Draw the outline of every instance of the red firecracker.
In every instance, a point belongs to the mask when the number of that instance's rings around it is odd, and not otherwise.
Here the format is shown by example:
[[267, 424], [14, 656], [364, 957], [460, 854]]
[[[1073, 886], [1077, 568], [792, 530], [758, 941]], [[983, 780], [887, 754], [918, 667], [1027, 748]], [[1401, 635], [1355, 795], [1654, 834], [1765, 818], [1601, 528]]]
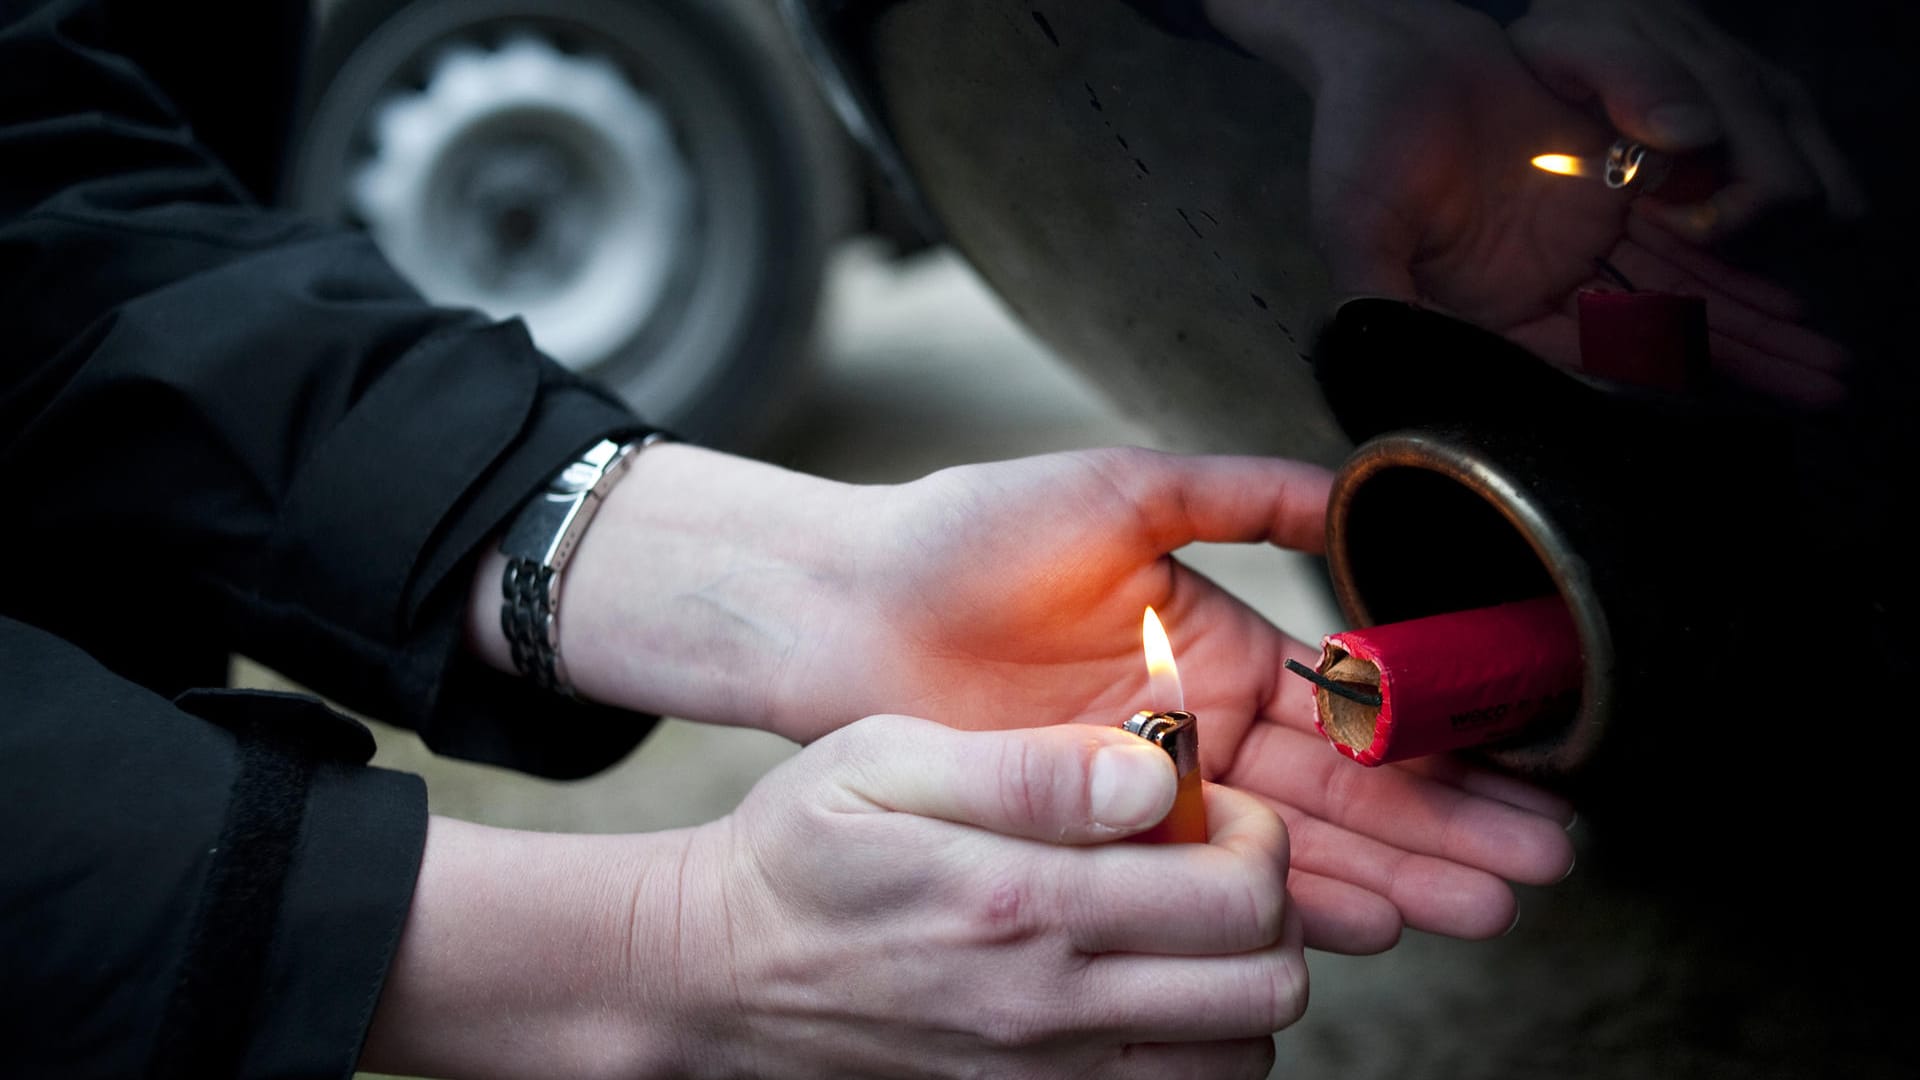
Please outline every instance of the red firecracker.
[[1516, 734], [1534, 722], [1550, 716], [1570, 718], [1577, 707], [1583, 668], [1577, 633], [1565, 603], [1555, 596], [1333, 634], [1324, 640], [1316, 694], [1318, 726], [1341, 753], [1368, 767], [1468, 747]]
[[1577, 294], [1581, 367], [1588, 374], [1618, 382], [1679, 393], [1701, 389], [1706, 385], [1711, 367], [1705, 300], [1698, 297], [1651, 291], [1582, 290]]

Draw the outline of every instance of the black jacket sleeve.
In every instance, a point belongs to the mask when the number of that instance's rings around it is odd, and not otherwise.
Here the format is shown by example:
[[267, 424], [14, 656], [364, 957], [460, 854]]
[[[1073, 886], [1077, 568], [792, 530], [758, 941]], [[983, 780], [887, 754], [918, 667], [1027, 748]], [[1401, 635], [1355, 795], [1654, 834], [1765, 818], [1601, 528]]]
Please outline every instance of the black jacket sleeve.
[[293, 62], [248, 51], [294, 40], [281, 6], [260, 0], [0, 0], [0, 794], [0, 1072], [9, 1075], [346, 1075], [351, 1069], [410, 898], [426, 812], [418, 781], [366, 767], [367, 734], [309, 699], [187, 690], [219, 672], [190, 662], [242, 650], [360, 710], [416, 727], [436, 750], [555, 776], [581, 776], [627, 752], [645, 730], [646, 718], [565, 703], [466, 659], [459, 645], [474, 556], [540, 482], [596, 438], [645, 430], [623, 406], [541, 358], [520, 326], [427, 306], [361, 237], [259, 206], [278, 152], [247, 144], [248, 125], [279, 114], [259, 101], [285, 88], [222, 83], [218, 73], [277, 73]]
[[[196, 137], [206, 128], [241, 146], [232, 109], [253, 116], [256, 87], [230, 85], [224, 100], [207, 88], [205, 71], [223, 69], [234, 42], [282, 40], [282, 5], [236, 0], [158, 6], [138, 0], [0, 1], [0, 375], [0, 560], [34, 573], [0, 575], [0, 610], [63, 635], [123, 674], [171, 693], [181, 688], [174, 653], [241, 650], [359, 710], [417, 728], [435, 750], [557, 777], [583, 776], [628, 751], [646, 727], [642, 717], [568, 705], [468, 660], [458, 647], [472, 558], [523, 498], [576, 453], [602, 436], [644, 430], [623, 406], [539, 356], [520, 325], [427, 306], [360, 235], [259, 207], [228, 162], [267, 154], [217, 154]], [[198, 111], [189, 117], [152, 72], [175, 72]]]
[[418, 778], [363, 766], [374, 747], [365, 729], [308, 698], [233, 691], [194, 691], [173, 703], [105, 671], [82, 651], [42, 631], [0, 616], [0, 771], [6, 790], [0, 830], [0, 1073], [12, 1077], [344, 1077], [352, 1071], [408, 908], [424, 836], [425, 794]]

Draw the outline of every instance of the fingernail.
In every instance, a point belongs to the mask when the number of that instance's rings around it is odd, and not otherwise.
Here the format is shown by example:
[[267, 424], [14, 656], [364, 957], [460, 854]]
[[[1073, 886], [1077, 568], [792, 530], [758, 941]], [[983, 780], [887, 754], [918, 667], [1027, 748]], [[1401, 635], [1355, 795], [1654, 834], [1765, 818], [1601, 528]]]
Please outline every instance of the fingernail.
[[1134, 830], [1153, 824], [1170, 809], [1165, 776], [1171, 765], [1165, 752], [1142, 740], [1138, 746], [1122, 745], [1101, 747], [1093, 756], [1089, 775], [1091, 814], [1096, 824], [1118, 830]]
[[1580, 822], [1580, 814], [1575, 810], [1564, 824], [1563, 829], [1569, 832], [1573, 831]]
[[1577, 859], [1570, 858], [1569, 865], [1561, 877], [1557, 879], [1556, 884], [1563, 882], [1571, 877], [1577, 864]]
[[1511, 935], [1517, 927], [1521, 918], [1521, 910], [1516, 906], [1516, 910], [1514, 916], [1507, 929], [1502, 933], [1501, 937]]
[[1655, 107], [1646, 114], [1647, 126], [1662, 143], [1675, 147], [1694, 147], [1710, 142], [1719, 135], [1719, 126], [1716, 115], [1708, 108], [1692, 104], [1669, 104]]

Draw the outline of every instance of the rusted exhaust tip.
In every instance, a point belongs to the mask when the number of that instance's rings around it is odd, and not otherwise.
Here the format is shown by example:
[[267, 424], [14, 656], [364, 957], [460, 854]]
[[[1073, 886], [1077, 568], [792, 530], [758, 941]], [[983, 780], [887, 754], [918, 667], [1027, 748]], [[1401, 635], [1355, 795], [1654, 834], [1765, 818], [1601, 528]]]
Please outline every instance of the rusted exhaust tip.
[[1361, 446], [1342, 467], [1333, 486], [1328, 519], [1328, 557], [1337, 597], [1348, 622], [1362, 628], [1559, 593], [1569, 608], [1581, 646], [1583, 667], [1580, 705], [1565, 724], [1532, 728], [1517, 738], [1477, 750], [1507, 768], [1537, 774], [1573, 774], [1593, 756], [1612, 711], [1616, 658], [1612, 634], [1586, 563], [1531, 489], [1524, 458], [1507, 464], [1464, 437], [1443, 432], [1415, 431], [1382, 435]]

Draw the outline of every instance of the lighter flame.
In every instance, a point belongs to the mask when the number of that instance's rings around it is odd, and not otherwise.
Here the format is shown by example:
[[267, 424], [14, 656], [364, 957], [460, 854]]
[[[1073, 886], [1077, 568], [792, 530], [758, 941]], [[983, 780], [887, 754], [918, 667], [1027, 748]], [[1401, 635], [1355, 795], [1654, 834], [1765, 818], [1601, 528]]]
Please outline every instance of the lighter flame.
[[1560, 175], [1583, 177], [1593, 175], [1593, 171], [1583, 159], [1565, 154], [1552, 153], [1538, 155], [1532, 159], [1532, 164], [1537, 168]]
[[1166, 633], [1153, 608], [1148, 606], [1143, 617], [1143, 643], [1150, 683], [1150, 703], [1154, 711], [1184, 710], [1184, 696], [1171, 645]]

